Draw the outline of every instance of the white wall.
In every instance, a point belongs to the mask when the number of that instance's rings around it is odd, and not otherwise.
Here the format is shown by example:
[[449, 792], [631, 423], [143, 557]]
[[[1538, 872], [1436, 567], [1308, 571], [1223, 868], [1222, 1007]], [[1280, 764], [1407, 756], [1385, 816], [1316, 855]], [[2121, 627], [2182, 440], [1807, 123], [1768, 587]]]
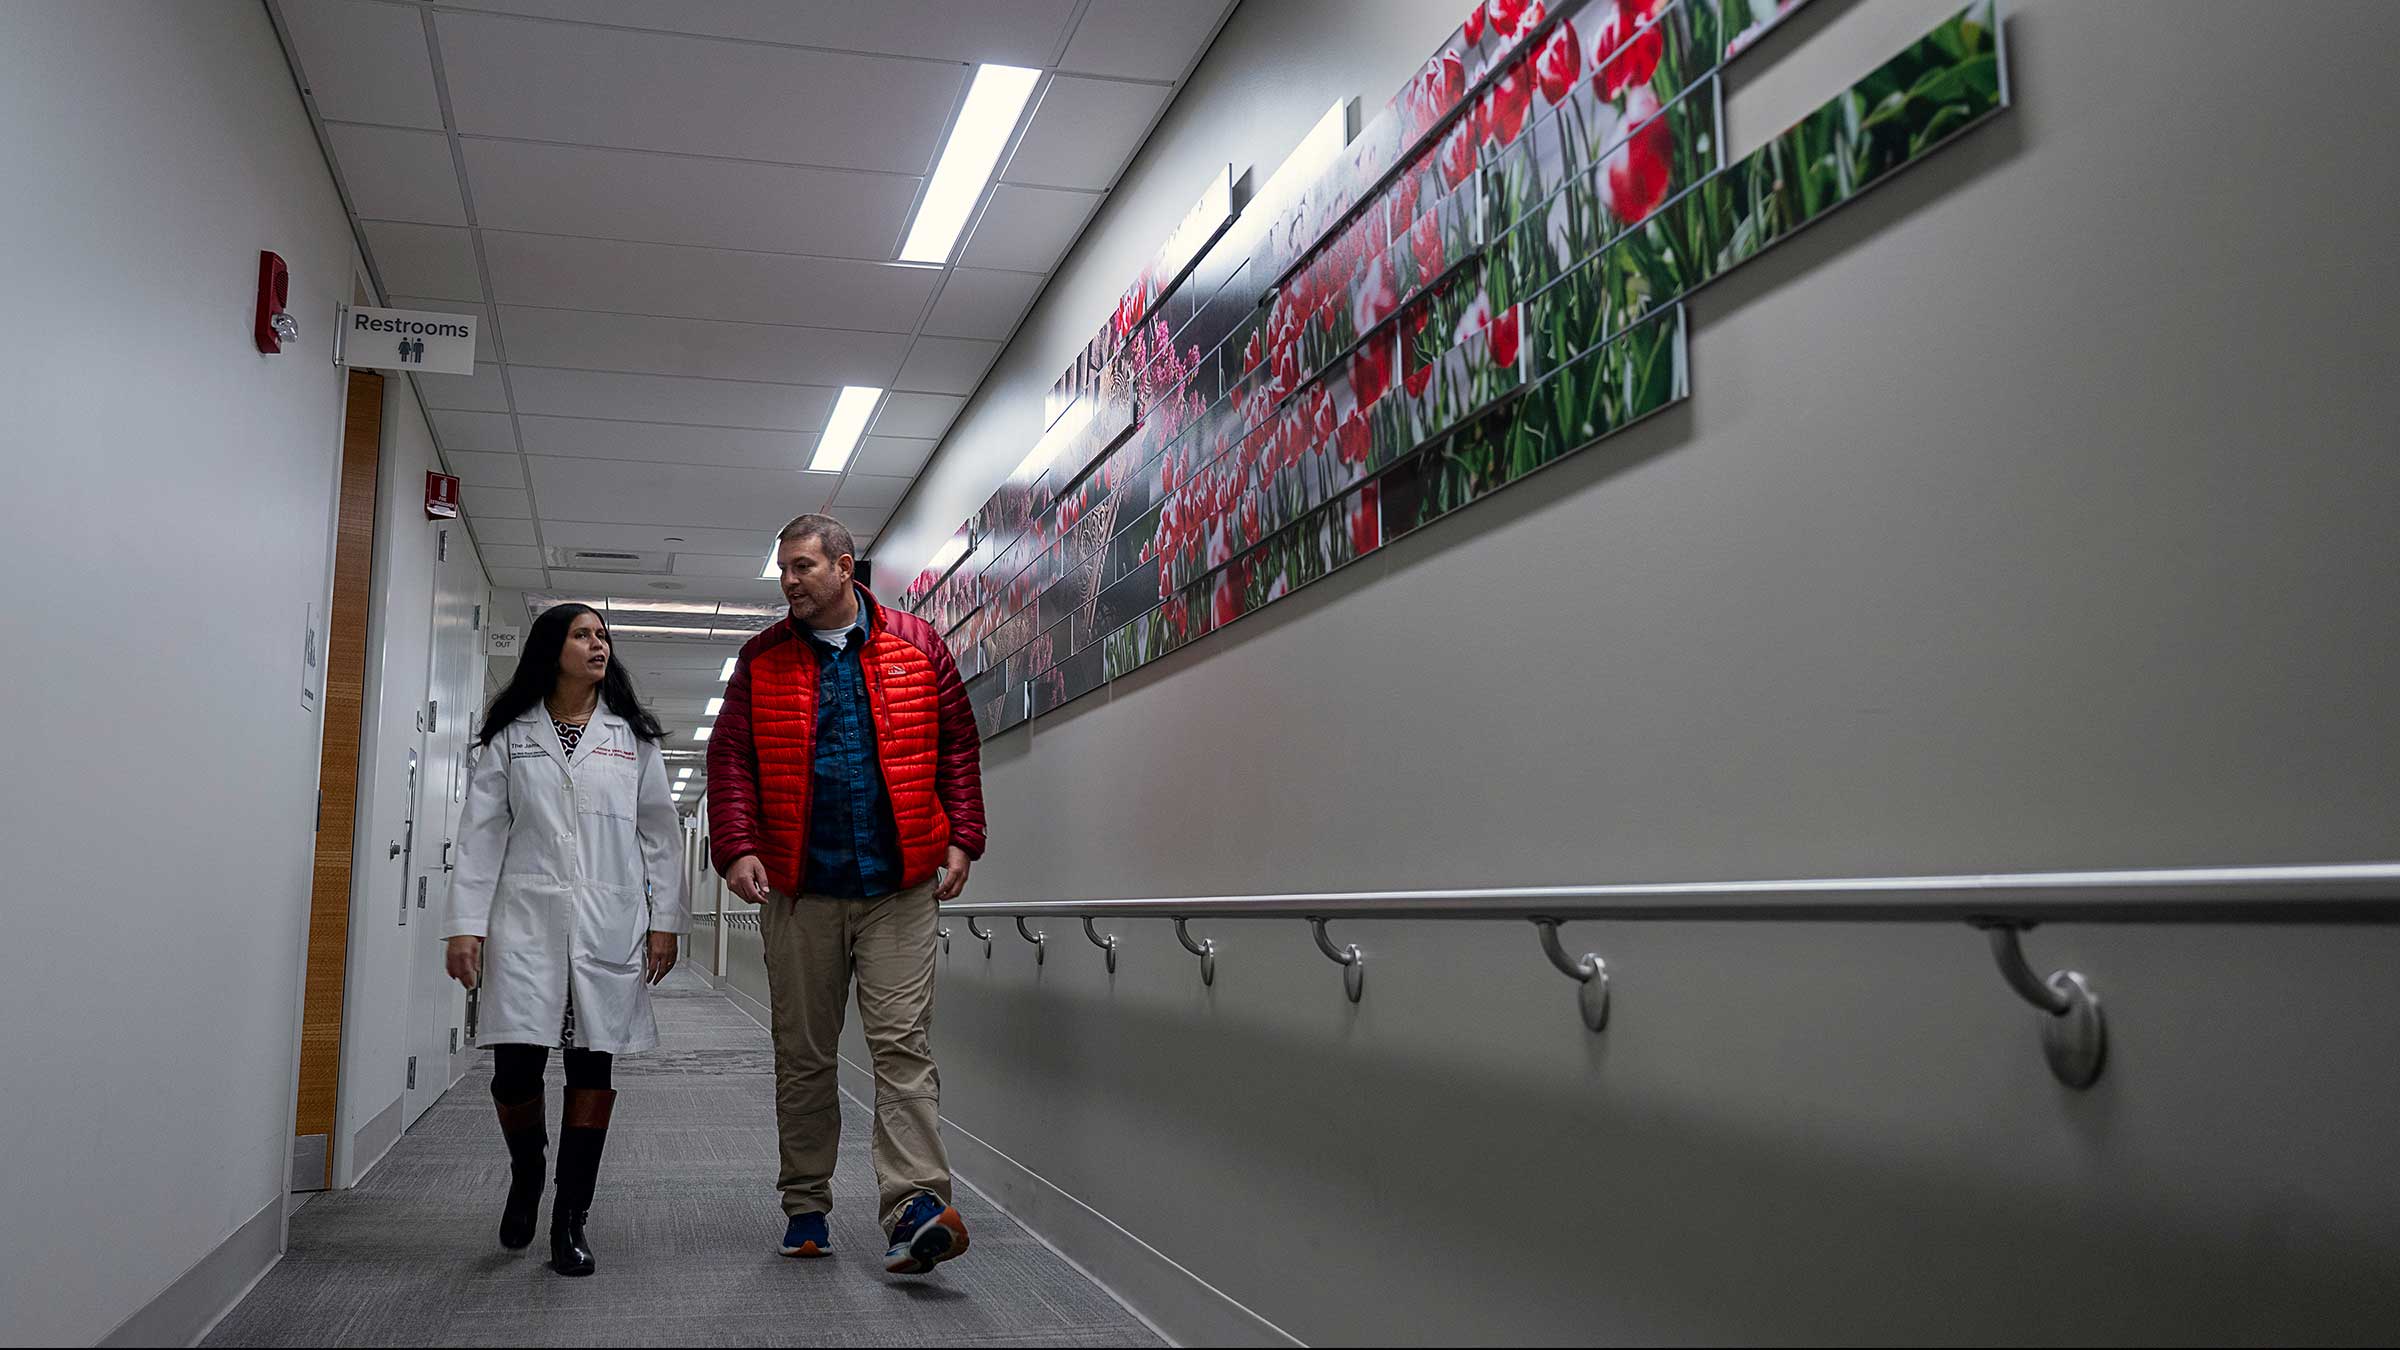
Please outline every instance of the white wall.
[[[2384, 858], [2399, 854], [2400, 586], [2391, 562], [2400, 259], [2376, 226], [2399, 202], [2397, 8], [2027, 0], [2007, 6], [2018, 108], [1697, 301], [1692, 402], [986, 748], [993, 845], [970, 893], [991, 899]], [[1526, 925], [1348, 925], [1372, 960], [1357, 1010], [1300, 924], [1226, 924], [1213, 994], [1163, 923], [1131, 923], [1115, 980], [1071, 924], [1055, 922], [1046, 966], [1004, 925], [992, 961], [962, 937], [945, 963], [938, 1041], [950, 1119], [1305, 1341], [2385, 1339], [2400, 1333], [2400, 1008], [2392, 931], [2048, 928], [2028, 940], [2036, 964], [2087, 970], [2111, 1010], [2111, 1068], [2091, 1094], [2061, 1090], [2041, 1066], [2033, 1024], [1969, 931], [1708, 925], [1580, 926], [1618, 975], [1615, 1021], [1591, 1037]], [[1327, 103], [1354, 94], [1377, 108], [1452, 25], [1457, 3], [1281, 0], [1242, 5], [876, 551], [887, 572], [908, 576], [1025, 453], [1040, 397], [1216, 166], [1272, 168]], [[1751, 64], [1730, 113], [1749, 145], [1948, 15], [1953, 0], [1820, 1]]]
[[[324, 624], [345, 376], [328, 361], [334, 308], [364, 269], [264, 10], [238, 1], [216, 4], [22, 4], [0, 9], [0, 173], [22, 188], [0, 204], [0, 277], [22, 319], [0, 336], [1, 431], [18, 487], [0, 498], [13, 573], [5, 618], [31, 739], [1, 792], [18, 931], [34, 950], [60, 955], [0, 982], [9, 1090], [1, 1096], [0, 1343], [142, 1339], [188, 1332], [274, 1253], [286, 1176], [322, 717], [299, 706], [300, 654], [308, 605]], [[432, 771], [453, 758], [482, 699], [482, 662], [467, 618], [489, 592], [464, 525], [450, 521], [451, 561], [435, 586], [435, 525], [421, 511], [423, 473], [440, 463], [410, 382], [394, 378], [386, 389], [361, 837], [402, 818], [401, 781], [375, 763], [405, 758], [431, 676], [444, 688], [445, 725], [428, 746]], [[409, 1053], [420, 1054], [419, 1104], [450, 1083], [466, 1056], [438, 1058], [461, 997], [426, 954], [440, 900], [441, 789], [431, 784], [415, 863], [435, 877], [428, 913], [395, 925], [399, 865], [363, 851], [352, 916], [336, 1169], [346, 1185], [389, 1144]], [[257, 354], [249, 333], [259, 248], [285, 256], [303, 338], [276, 357]], [[437, 602], [447, 661], [429, 670]]]
[[[57, 3], [0, 5], [0, 285], [11, 318], [0, 330], [0, 436], [8, 477], [0, 512], [9, 575], [0, 602], [16, 728], [0, 795], [14, 961], [0, 989], [0, 1341], [81, 1342], [105, 1333], [284, 1194], [301, 947], [306, 924], [320, 720], [299, 704], [304, 617], [329, 593], [328, 542], [344, 383], [328, 359], [335, 302], [348, 298], [354, 243], [265, 14], [256, 4]], [[258, 250], [287, 259], [302, 341], [271, 358], [251, 345]]]

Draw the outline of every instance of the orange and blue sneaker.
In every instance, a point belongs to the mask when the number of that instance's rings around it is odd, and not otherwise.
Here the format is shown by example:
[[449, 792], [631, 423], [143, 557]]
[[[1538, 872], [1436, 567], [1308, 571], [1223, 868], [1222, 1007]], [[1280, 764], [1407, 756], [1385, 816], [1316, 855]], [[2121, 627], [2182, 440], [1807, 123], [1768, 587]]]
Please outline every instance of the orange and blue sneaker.
[[826, 1216], [821, 1211], [790, 1216], [779, 1250], [783, 1256], [810, 1258], [830, 1255], [832, 1250]]
[[929, 1273], [935, 1265], [963, 1254], [970, 1244], [966, 1230], [958, 1211], [930, 1192], [920, 1192], [906, 1200], [891, 1230], [892, 1243], [885, 1258], [888, 1273], [913, 1275]]

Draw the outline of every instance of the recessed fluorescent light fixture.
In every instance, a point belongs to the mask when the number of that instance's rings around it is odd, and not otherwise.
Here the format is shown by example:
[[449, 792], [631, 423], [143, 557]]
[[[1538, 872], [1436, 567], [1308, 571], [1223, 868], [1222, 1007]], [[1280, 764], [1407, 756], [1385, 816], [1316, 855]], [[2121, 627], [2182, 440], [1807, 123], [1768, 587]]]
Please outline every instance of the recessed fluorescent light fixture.
[[721, 668], [720, 677], [720, 682], [727, 682], [735, 671], [738, 661], [738, 657], [728, 657]]
[[684, 780], [693, 777], [694, 770], [688, 766], [678, 771], [678, 780]]
[[872, 412], [884, 392], [880, 387], [845, 386], [839, 395], [809, 466], [811, 472], [839, 473], [849, 460]]
[[697, 741], [706, 741], [709, 737], [714, 725], [698, 727], [692, 734], [692, 740]]
[[[759, 579], [764, 580], [780, 580], [780, 570], [775, 555], [772, 550], [765, 560], [764, 569]], [[732, 662], [728, 661], [728, 674], [721, 678], [729, 678]]]
[[722, 697], [713, 697], [708, 700], [704, 715], [712, 718], [718, 715], [722, 708], [724, 701]]
[[979, 66], [898, 258], [905, 262], [946, 263], [1014, 130], [1040, 75], [1039, 70], [986, 63]]

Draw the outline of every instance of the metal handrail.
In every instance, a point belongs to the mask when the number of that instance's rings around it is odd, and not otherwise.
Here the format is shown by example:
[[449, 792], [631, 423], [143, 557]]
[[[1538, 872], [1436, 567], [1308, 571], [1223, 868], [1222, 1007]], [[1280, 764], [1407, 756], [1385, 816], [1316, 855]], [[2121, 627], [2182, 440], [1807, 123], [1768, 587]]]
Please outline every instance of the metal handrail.
[[2341, 864], [1598, 885], [1417, 891], [1345, 892], [1061, 901], [951, 902], [943, 913], [1008, 917], [1293, 917], [1482, 920], [1505, 918], [1722, 921], [1903, 922], [2001, 920], [2022, 925], [2050, 922], [2141, 923], [2400, 923], [2400, 863]]
[[1569, 920], [1922, 923], [1958, 921], [1987, 932], [1995, 961], [2009, 988], [2042, 1013], [2045, 1055], [2058, 1078], [2079, 1089], [2097, 1080], [2105, 1059], [2105, 1025], [2097, 995], [2082, 973], [2065, 969], [2041, 978], [2025, 961], [2020, 934], [2042, 923], [2385, 924], [2400, 922], [2400, 863], [2367, 863], [1636, 884], [1057, 901], [970, 901], [943, 905], [943, 914], [964, 916], [973, 932], [983, 917], [1011, 917], [1042, 959], [1041, 937], [1024, 926], [1034, 916], [1081, 919], [1092, 942], [1106, 947], [1112, 974], [1121, 937], [1102, 939], [1090, 926], [1095, 919], [1150, 917], [1173, 919], [1181, 946], [1202, 958], [1203, 983], [1213, 986], [1218, 942], [1194, 943], [1184, 925], [1193, 918], [1296, 918], [1306, 920], [1318, 950], [1343, 967], [1346, 994], [1354, 1004], [1362, 997], [1365, 954], [1356, 944], [1334, 945], [1324, 927], [1332, 919], [1531, 920], [1549, 962], [1578, 983], [1581, 1020], [1595, 1033], [1607, 1022], [1609, 970], [1596, 952], [1571, 959], [1559, 942], [1558, 925]]

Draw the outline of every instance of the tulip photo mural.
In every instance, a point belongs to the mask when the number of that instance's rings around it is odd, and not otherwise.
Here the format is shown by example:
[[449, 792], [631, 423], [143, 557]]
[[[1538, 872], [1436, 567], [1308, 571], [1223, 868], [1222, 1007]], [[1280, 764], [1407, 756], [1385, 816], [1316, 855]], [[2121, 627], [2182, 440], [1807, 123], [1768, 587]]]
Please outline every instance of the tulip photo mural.
[[1974, 3], [1752, 153], [1725, 161], [1720, 75], [1802, 0], [1493, 0], [1477, 6], [1417, 76], [1353, 138], [1338, 107], [1244, 204], [1230, 169], [1215, 181], [1050, 395], [1046, 427], [1024, 463], [900, 600], [948, 634], [987, 736], [1047, 712], [1688, 396], [1685, 297], [2007, 106], [2008, 90], [1994, 0]]

